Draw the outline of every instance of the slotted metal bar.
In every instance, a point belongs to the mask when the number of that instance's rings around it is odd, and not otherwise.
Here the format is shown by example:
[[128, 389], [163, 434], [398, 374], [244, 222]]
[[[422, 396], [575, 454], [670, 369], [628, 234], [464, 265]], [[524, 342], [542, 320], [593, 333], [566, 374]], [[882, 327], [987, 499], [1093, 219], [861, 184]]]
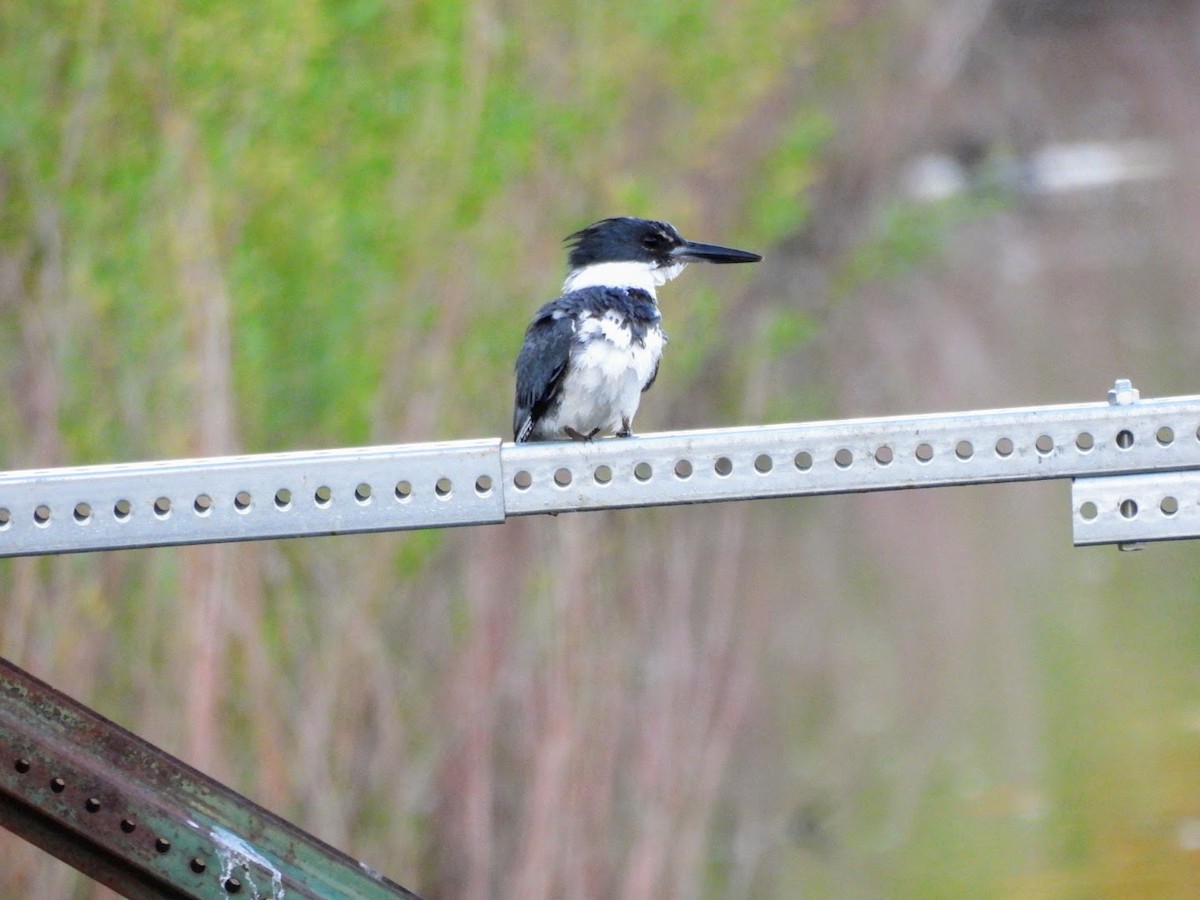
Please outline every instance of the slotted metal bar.
[[839, 421], [646, 435], [635, 439], [572, 443], [502, 445], [506, 515], [591, 509], [1042, 479], [1200, 467], [1200, 396], [1117, 404], [1101, 403]]
[[1135, 544], [1146, 541], [1200, 538], [1200, 470], [1077, 479], [1072, 484], [1072, 518], [1074, 543], [1078, 546], [1112, 543]]
[[511, 515], [1056, 478], [1080, 478], [1200, 469], [1200, 396], [1139, 400], [1130, 388], [1119, 401], [654, 434], [581, 443], [501, 444], [500, 439], [0, 473], [0, 556], [496, 523]]
[[0, 474], [0, 556], [4, 556], [441, 527], [504, 521], [497, 439], [286, 453], [8, 472]]
[[0, 824], [128, 897], [228, 898], [232, 896], [272, 898], [415, 898], [414, 894], [193, 769], [0, 658]]

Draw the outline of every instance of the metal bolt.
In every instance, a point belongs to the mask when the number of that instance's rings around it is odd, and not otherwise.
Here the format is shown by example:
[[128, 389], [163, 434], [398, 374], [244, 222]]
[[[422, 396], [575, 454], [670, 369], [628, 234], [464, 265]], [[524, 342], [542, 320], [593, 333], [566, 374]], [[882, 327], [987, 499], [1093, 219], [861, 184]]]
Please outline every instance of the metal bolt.
[[1113, 387], [1107, 393], [1108, 402], [1112, 405], [1129, 405], [1138, 401], [1140, 397], [1140, 391], [1134, 388], [1130, 379], [1116, 379]]
[[[1130, 405], [1138, 401], [1140, 397], [1140, 391], [1134, 388], [1130, 379], [1116, 379], [1113, 387], [1108, 391], [1107, 396], [1110, 405]], [[1135, 541], [1131, 542], [1120, 542], [1116, 545], [1120, 551], [1138, 551], [1145, 548], [1146, 543], [1142, 541]], [[1131, 439], [1127, 444], [1122, 442], [1123, 436], [1129, 434], [1129, 439], [1133, 436], [1127, 432], [1121, 432], [1118, 436], [1118, 443], [1125, 448], [1132, 445]], [[1125, 514], [1124, 506], [1121, 514]]]

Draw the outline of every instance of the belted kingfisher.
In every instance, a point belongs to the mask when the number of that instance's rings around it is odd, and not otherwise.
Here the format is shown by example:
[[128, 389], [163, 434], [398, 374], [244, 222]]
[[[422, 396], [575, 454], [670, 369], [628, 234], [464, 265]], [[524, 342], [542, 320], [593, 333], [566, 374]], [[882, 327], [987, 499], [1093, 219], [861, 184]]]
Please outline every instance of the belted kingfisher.
[[513, 425], [515, 442], [570, 439], [587, 441], [606, 430], [622, 438], [632, 436], [632, 422], [643, 392], [653, 384], [667, 338], [662, 329], [655, 288], [678, 276], [689, 262], [736, 263], [758, 262], [763, 257], [751, 252], [688, 241], [666, 222], [627, 217], [607, 218], [570, 235], [569, 270], [561, 296], [539, 308], [528, 326], [516, 363], [516, 393]]

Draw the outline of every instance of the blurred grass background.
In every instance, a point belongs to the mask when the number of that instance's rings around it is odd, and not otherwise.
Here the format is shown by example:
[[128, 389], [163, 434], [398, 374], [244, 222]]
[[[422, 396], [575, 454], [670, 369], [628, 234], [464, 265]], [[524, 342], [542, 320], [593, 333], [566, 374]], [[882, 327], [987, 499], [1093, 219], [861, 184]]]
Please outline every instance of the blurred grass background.
[[[0, 3], [0, 446], [5, 469], [507, 434], [513, 359], [531, 310], [555, 294], [564, 270], [560, 236], [608, 214], [665, 217], [691, 237], [764, 251], [758, 271], [694, 270], [661, 293], [671, 348], [638, 421], [642, 430], [1101, 399], [1114, 377], [1131, 377], [1147, 396], [1196, 392], [1200, 226], [1200, 12], [1191, 0], [571, 2], [16, 2]], [[0, 653], [427, 897], [1192, 897], [1200, 890], [1200, 599], [1195, 545], [1157, 546], [1141, 554], [1071, 549], [1066, 487], [1052, 483], [567, 516], [476, 529], [14, 560], [0, 562]], [[1062, 194], [1040, 189], [1034, 162], [1047, 145], [1137, 139], [1165, 148], [1161, 176]], [[59, 863], [1, 834], [0, 896], [109, 896]], [[968, 189], [938, 200], [905, 188], [917, 162], [933, 156], [959, 162]]]

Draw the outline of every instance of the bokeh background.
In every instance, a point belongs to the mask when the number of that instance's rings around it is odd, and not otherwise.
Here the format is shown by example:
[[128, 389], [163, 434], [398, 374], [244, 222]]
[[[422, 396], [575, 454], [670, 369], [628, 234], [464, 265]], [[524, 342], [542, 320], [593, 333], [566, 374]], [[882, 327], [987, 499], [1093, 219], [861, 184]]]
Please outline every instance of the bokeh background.
[[[1200, 3], [1189, 0], [451, 0], [260, 0], [256, 2], [9, 0], [0, 3], [0, 467], [11, 468], [507, 435], [513, 359], [531, 310], [556, 294], [564, 270], [561, 236], [607, 214], [665, 217], [690, 237], [763, 251], [759, 267], [693, 269], [660, 293], [672, 345], [637, 422], [642, 431], [1096, 400], [1121, 376], [1150, 396], [1200, 393]], [[1186, 541], [1133, 553], [1071, 547], [1068, 486], [1059, 482], [528, 518], [488, 528], [10, 560], [0, 563], [0, 654], [428, 898], [1197, 897], [1200, 880], [1200, 548]], [[0, 897], [112, 896], [8, 833], [0, 835]]]

